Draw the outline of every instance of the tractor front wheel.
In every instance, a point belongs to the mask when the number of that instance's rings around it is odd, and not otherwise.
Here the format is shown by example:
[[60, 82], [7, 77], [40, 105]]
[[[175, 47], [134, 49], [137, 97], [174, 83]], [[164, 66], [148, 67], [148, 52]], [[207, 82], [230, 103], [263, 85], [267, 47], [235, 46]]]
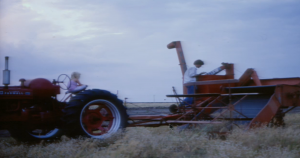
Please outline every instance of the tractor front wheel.
[[22, 123], [18, 123], [13, 125], [12, 126], [9, 130], [11, 137], [19, 141], [25, 142], [27, 141], [31, 141], [50, 140], [59, 139], [63, 132], [61, 129], [57, 128], [54, 126], [48, 125], [50, 126], [44, 125], [38, 125], [40, 126], [34, 125], [30, 125]]

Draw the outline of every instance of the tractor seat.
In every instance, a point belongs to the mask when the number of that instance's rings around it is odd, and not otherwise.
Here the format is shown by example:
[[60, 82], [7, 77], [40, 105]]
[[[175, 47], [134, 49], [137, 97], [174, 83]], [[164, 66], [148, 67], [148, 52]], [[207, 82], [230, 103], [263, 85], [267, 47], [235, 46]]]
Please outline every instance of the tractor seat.
[[68, 90], [65, 94], [71, 93], [72, 94], [77, 94], [77, 93], [82, 91], [86, 89], [88, 86], [87, 85], [83, 85], [83, 86], [76, 87], [75, 90], [72, 91]]

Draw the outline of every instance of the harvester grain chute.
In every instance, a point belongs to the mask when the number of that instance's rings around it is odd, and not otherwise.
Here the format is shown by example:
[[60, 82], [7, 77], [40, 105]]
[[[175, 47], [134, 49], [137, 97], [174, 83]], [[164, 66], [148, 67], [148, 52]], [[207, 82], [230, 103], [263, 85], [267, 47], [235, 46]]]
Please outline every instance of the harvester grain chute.
[[[104, 90], [97, 89], [87, 90], [83, 90], [69, 94], [70, 101], [66, 102], [61, 102], [57, 100], [57, 95], [60, 94], [60, 88], [67, 89], [60, 85], [66, 85], [69, 79], [66, 75], [62, 75], [56, 80], [50, 81], [43, 78], [39, 78], [31, 80], [20, 79], [20, 86], [8, 86], [10, 83], [10, 72], [8, 69], [8, 57], [6, 57], [5, 66], [3, 73], [3, 82], [4, 86], [0, 87], [0, 129], [6, 129], [10, 131], [12, 137], [22, 141], [48, 139], [54, 139], [58, 138], [63, 134], [74, 136], [82, 135], [98, 139], [107, 138], [121, 128], [142, 126], [149, 127], [154, 127], [166, 125], [215, 124], [221, 123], [224, 119], [232, 125], [243, 125], [249, 128], [265, 125], [284, 125], [283, 118], [285, 114], [300, 105], [300, 78], [291, 78], [259, 79], [254, 69], [247, 69], [243, 75], [238, 79], [234, 79], [234, 64], [230, 63], [223, 63], [215, 73], [225, 69], [226, 75], [196, 75], [196, 82], [190, 83], [183, 86], [190, 85], [198, 86], [194, 94], [187, 94], [185, 90], [183, 94], [179, 94], [167, 95], [167, 97], [176, 97], [180, 102], [182, 97], [194, 97], [194, 103], [187, 106], [179, 107], [172, 105], [172, 113], [159, 115], [136, 115], [128, 116], [122, 100], [118, 99], [116, 95]], [[169, 49], [176, 48], [182, 73], [186, 71], [186, 64], [180, 41], [176, 41], [171, 43], [167, 46]]]

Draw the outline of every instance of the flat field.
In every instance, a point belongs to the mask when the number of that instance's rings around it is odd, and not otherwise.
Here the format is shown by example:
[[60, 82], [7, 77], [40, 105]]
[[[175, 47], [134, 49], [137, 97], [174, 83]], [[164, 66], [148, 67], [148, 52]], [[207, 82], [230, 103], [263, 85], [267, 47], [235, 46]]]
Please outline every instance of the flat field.
[[220, 158], [270, 158], [296, 158], [300, 157], [300, 113], [288, 114], [285, 118], [286, 126], [277, 128], [262, 127], [245, 131], [235, 127], [232, 133], [224, 137], [220, 137], [209, 132], [214, 131], [222, 131], [225, 127], [208, 125], [184, 130], [179, 132], [176, 128], [162, 127], [155, 128], [135, 127], [127, 128], [124, 132], [121, 131], [110, 138], [103, 140], [84, 138], [72, 139], [64, 136], [59, 140], [55, 142], [41, 142], [37, 144], [29, 144], [16, 142], [12, 137], [0, 137], [0, 157], [44, 157], [63, 158], [84, 157], [118, 158], [123, 157], [127, 158], [156, 157], [168, 158], [195, 157]]

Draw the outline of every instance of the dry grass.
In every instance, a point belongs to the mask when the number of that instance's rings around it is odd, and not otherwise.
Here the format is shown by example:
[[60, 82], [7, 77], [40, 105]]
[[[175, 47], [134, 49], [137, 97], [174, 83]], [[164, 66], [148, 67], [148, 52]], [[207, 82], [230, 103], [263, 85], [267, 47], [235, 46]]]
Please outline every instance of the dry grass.
[[42, 143], [33, 145], [25, 144], [18, 144], [13, 138], [2, 138], [0, 144], [0, 153], [1, 157], [79, 157], [102, 157], [115, 158], [124, 157], [129, 158], [152, 157], [202, 157], [217, 158], [222, 157], [227, 158], [238, 158], [242, 157], [251, 158], [263, 157], [282, 158], [293, 158], [300, 157], [300, 114], [290, 114], [285, 117], [286, 125], [284, 128], [270, 128], [266, 127], [254, 129], [246, 131], [236, 128], [227, 136], [225, 140], [217, 138], [212, 139], [206, 131], [215, 130], [220, 130], [221, 127], [206, 126], [205, 128], [195, 128], [179, 132], [176, 130], [172, 130], [166, 127], [152, 128], [127, 128], [125, 132], [121, 132], [110, 138], [105, 140], [87, 139], [89, 138], [71, 139], [63, 136], [60, 141], [53, 143], [42, 142]]

